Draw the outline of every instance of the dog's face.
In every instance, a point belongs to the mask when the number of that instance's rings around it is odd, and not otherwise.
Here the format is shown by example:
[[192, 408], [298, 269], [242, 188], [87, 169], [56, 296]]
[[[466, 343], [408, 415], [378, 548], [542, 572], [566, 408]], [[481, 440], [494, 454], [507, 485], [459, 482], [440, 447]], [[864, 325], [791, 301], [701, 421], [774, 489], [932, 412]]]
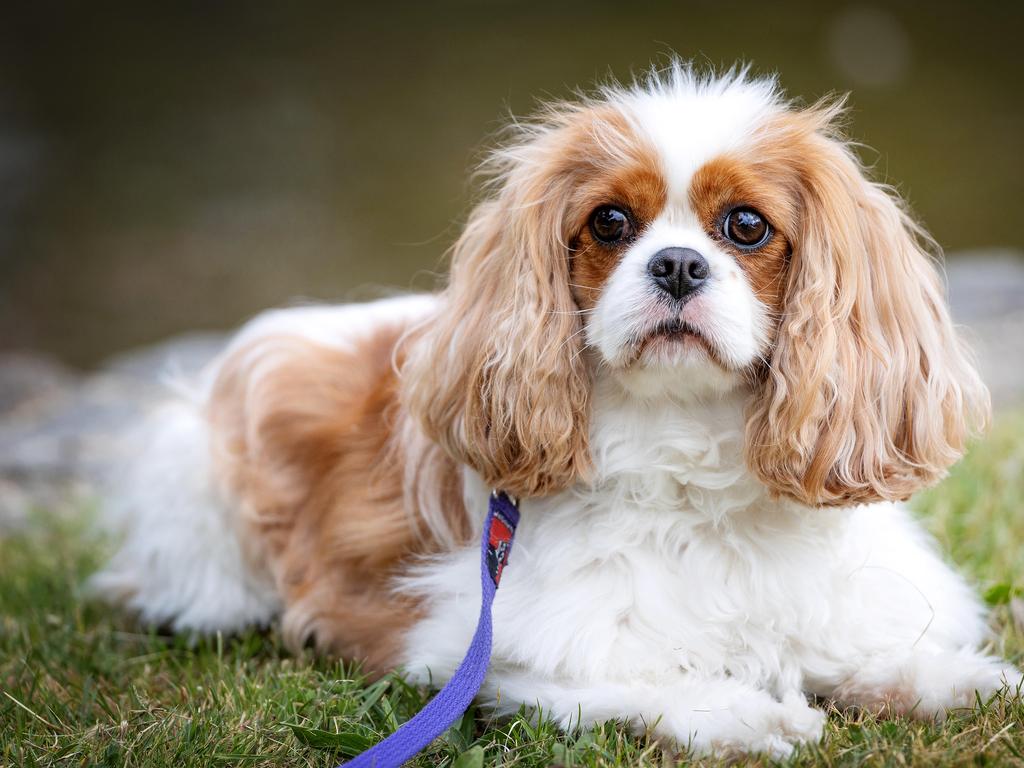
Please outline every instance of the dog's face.
[[[583, 318], [588, 343], [606, 368], [638, 394], [684, 393], [733, 388], [769, 356], [782, 310], [782, 299], [793, 243], [798, 237], [793, 214], [799, 203], [798, 181], [788, 163], [771, 162], [763, 93], [755, 90], [695, 95], [670, 100], [660, 94], [638, 93], [624, 111], [629, 121], [618, 128], [617, 142], [633, 145], [628, 153], [608, 149], [610, 142], [596, 142], [591, 158], [607, 153], [576, 191], [582, 200], [570, 212], [570, 286]], [[608, 132], [608, 125], [591, 125], [591, 136]]]
[[791, 108], [771, 84], [735, 77], [704, 81], [677, 67], [667, 75], [631, 89], [605, 91], [600, 99], [552, 108], [496, 156], [495, 194], [477, 208], [455, 250], [447, 305], [412, 353], [407, 373], [407, 403], [431, 435], [495, 485], [523, 494], [551, 492], [587, 475], [589, 397], [595, 376], [613, 376], [630, 395], [665, 403], [746, 386], [749, 391], [747, 458], [750, 469], [775, 491], [809, 504], [847, 504], [904, 497], [938, 478], [961, 453], [965, 439], [986, 414], [987, 396], [952, 329], [940, 283], [922, 243], [928, 242], [885, 189], [868, 181], [847, 145], [832, 130], [838, 107]]

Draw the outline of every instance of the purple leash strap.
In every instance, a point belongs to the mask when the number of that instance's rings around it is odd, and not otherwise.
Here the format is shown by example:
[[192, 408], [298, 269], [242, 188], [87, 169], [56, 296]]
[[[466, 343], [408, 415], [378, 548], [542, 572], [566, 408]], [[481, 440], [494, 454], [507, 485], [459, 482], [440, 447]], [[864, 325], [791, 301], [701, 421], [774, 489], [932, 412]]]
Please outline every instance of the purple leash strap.
[[507, 562], [520, 516], [517, 503], [503, 492], [494, 491], [491, 495], [481, 543], [481, 571], [482, 602], [477, 628], [463, 660], [447, 684], [423, 709], [391, 735], [371, 748], [343, 764], [338, 768], [397, 768], [414, 756], [453, 724], [466, 710], [477, 694], [485, 678], [492, 650], [492, 605], [503, 570]]

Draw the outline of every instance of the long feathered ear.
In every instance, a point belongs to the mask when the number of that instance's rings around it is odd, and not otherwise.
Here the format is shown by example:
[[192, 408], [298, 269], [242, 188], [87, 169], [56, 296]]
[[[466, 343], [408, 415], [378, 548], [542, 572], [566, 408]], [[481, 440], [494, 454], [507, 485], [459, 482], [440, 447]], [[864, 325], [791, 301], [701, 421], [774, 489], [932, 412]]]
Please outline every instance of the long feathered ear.
[[442, 444], [450, 454], [477, 470], [488, 484], [518, 495], [543, 495], [565, 487], [588, 470], [588, 374], [581, 355], [583, 338], [580, 316], [571, 294], [564, 218], [571, 189], [563, 138], [551, 131], [501, 153], [502, 170], [494, 197], [476, 207], [453, 251], [450, 282], [443, 295], [441, 311], [410, 340], [403, 376], [404, 401], [430, 437]]
[[778, 132], [796, 168], [802, 212], [800, 231], [793, 245], [786, 295], [776, 343], [748, 419], [748, 462], [757, 475], [775, 491], [812, 505], [840, 505], [904, 498], [941, 478], [949, 466], [960, 457], [970, 436], [984, 425], [989, 411], [988, 395], [951, 323], [942, 285], [928, 250], [935, 245], [909, 217], [888, 189], [868, 181], [848, 146], [829, 132], [836, 108], [792, 114]]

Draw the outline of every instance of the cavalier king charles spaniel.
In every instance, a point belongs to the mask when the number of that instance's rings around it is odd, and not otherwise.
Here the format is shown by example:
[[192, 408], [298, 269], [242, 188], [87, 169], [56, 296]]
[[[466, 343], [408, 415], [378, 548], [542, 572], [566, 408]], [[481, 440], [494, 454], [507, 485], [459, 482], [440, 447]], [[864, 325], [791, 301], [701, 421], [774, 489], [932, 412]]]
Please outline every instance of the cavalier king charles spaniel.
[[181, 631], [230, 631], [279, 619], [287, 643], [361, 661], [372, 674], [400, 668], [414, 681], [438, 685], [452, 675], [468, 644], [480, 611], [479, 534], [492, 488], [520, 496], [524, 523], [495, 605], [493, 661], [480, 699], [499, 714], [537, 708], [567, 728], [612, 719], [701, 753], [766, 751], [777, 756], [821, 737], [826, 715], [809, 700], [931, 719], [1022, 681], [1019, 670], [984, 651], [987, 635], [984, 607], [902, 502], [941, 479], [988, 417], [988, 394], [950, 320], [931, 241], [888, 188], [872, 181], [835, 125], [843, 110], [834, 101], [801, 108], [784, 99], [776, 83], [738, 71], [710, 77], [679, 63], [637, 82], [546, 108], [489, 158], [489, 183], [453, 249], [449, 283], [439, 294], [270, 311], [247, 324], [203, 374], [193, 397], [166, 404], [149, 422], [115, 501], [126, 527], [123, 545], [93, 586], [147, 621]]

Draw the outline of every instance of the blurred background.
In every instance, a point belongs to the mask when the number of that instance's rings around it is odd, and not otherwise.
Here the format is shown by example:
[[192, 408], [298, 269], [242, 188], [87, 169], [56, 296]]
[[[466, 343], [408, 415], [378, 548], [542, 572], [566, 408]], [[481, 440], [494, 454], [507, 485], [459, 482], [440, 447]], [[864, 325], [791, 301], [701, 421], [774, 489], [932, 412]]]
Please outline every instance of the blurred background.
[[1024, 3], [891, 3], [871, 5], [828, 3], [618, 2], [451, 2], [375, 3], [169, 3], [26, 3], [5, 12], [0, 47], [0, 341], [5, 348], [41, 349], [75, 365], [92, 366], [113, 352], [192, 328], [228, 328], [261, 309], [299, 297], [345, 299], [364, 286], [429, 287], [472, 195], [466, 174], [508, 111], [526, 114], [540, 97], [564, 96], [611, 74], [624, 79], [673, 52], [716, 67], [747, 59], [758, 72], [777, 72], [789, 93], [810, 100], [832, 91], [852, 91], [852, 135], [869, 145], [880, 176], [897, 184], [947, 251], [1024, 247], [1024, 120], [1019, 43]]
[[529, 113], [539, 98], [561, 97], [610, 76], [626, 79], [672, 53], [717, 68], [745, 59], [760, 73], [778, 72], [787, 92], [808, 101], [831, 92], [851, 91], [851, 131], [880, 178], [895, 184], [948, 252], [955, 313], [971, 330], [1000, 404], [1021, 400], [1024, 351], [1024, 109], [1019, 52], [1024, 3], [618, 2], [525, 2], [438, 0], [414, 3], [231, 3], [40, 2], [5, 8], [0, 34], [0, 422], [0, 473], [19, 477], [101, 455], [97, 437], [130, 420], [160, 361], [177, 355], [185, 368], [200, 364], [227, 330], [261, 309], [302, 299], [359, 299], [389, 290], [433, 287], [474, 193], [466, 175], [509, 113]]

